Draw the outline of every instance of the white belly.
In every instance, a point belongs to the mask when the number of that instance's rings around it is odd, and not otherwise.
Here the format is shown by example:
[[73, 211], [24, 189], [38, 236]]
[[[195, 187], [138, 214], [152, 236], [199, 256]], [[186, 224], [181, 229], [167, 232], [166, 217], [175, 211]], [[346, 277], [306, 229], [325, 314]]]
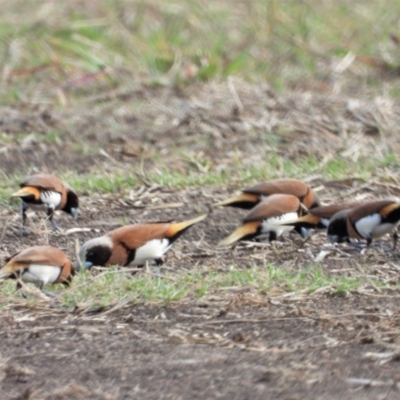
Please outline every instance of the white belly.
[[61, 194], [57, 192], [51, 191], [43, 191], [40, 197], [43, 203], [47, 204], [49, 208], [55, 210], [60, 203], [61, 201]]
[[30, 264], [26, 272], [23, 273], [22, 277], [22, 281], [30, 283], [40, 284], [41, 282], [45, 285], [50, 283], [54, 283], [58, 278], [61, 272], [61, 267], [57, 267], [45, 265], [35, 264]]
[[135, 257], [133, 261], [132, 261], [130, 265], [143, 265], [146, 261], [151, 260], [162, 258], [163, 255], [170, 249], [171, 245], [167, 239], [153, 239], [148, 242], [144, 245], [136, 249]]
[[287, 213], [280, 216], [276, 217], [269, 218], [263, 221], [261, 225], [261, 232], [264, 234], [270, 232], [275, 232], [278, 238], [285, 232], [291, 231], [295, 226], [283, 226], [278, 224], [298, 219], [298, 214], [295, 212], [290, 212], [292, 213]]
[[373, 233], [378, 227], [381, 222], [381, 216], [378, 214], [373, 214], [359, 220], [355, 224], [357, 231], [360, 235], [361, 236], [366, 239], [370, 237], [373, 237]]

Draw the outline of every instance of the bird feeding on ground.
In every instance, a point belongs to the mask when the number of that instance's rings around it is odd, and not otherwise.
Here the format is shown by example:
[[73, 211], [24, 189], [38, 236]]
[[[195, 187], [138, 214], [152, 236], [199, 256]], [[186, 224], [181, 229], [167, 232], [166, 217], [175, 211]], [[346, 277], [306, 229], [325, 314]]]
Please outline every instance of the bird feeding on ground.
[[315, 193], [308, 184], [296, 179], [288, 179], [276, 179], [267, 181], [242, 190], [242, 193], [218, 203], [214, 204], [214, 206], [227, 206], [241, 208], [249, 210], [265, 199], [269, 196], [275, 194], [285, 194], [292, 195], [298, 198], [301, 203], [308, 209], [320, 206], [320, 201]]
[[154, 260], [158, 266], [163, 264], [162, 257], [171, 247], [174, 242], [187, 230], [195, 224], [205, 219], [207, 215], [203, 215], [194, 219], [178, 223], [168, 222], [160, 222], [143, 224], [129, 225], [116, 229], [103, 236], [91, 239], [83, 244], [79, 251], [79, 259], [76, 266], [78, 270], [82, 267], [86, 269], [90, 269], [94, 266], [109, 266], [114, 265], [125, 266], [132, 265], [140, 267], [147, 265], [148, 261]]
[[314, 230], [326, 230], [329, 224], [330, 219], [338, 212], [344, 210], [351, 209], [364, 203], [362, 202], [351, 202], [345, 203], [334, 204], [323, 206], [318, 207], [308, 210], [308, 214], [302, 216], [292, 221], [288, 221], [281, 224], [284, 225], [293, 225], [296, 232], [300, 234], [304, 238], [308, 238]]
[[[23, 250], [6, 259], [6, 265], [0, 271], [0, 278], [20, 279], [23, 283], [34, 283], [44, 293], [49, 296], [53, 296], [49, 293], [44, 291], [43, 287], [48, 284], [61, 283], [65, 285], [69, 285], [75, 272], [74, 268], [67, 256], [62, 250], [51, 246], [34, 246]], [[16, 290], [21, 289], [21, 283], [17, 281]]]
[[306, 211], [304, 207], [300, 202], [298, 198], [292, 195], [279, 194], [275, 194], [268, 197], [251, 210], [249, 214], [244, 219], [242, 224], [231, 234], [218, 244], [219, 247], [229, 245], [237, 241], [246, 240], [250, 240], [259, 237], [267, 237], [269, 241], [275, 240], [285, 232], [293, 229], [293, 226], [287, 226], [281, 225], [282, 222], [295, 220]]
[[21, 198], [22, 226], [25, 227], [26, 221], [26, 212], [28, 208], [38, 211], [45, 211], [52, 225], [53, 229], [58, 230], [62, 229], [53, 221], [53, 215], [55, 210], [61, 210], [76, 218], [78, 213], [79, 202], [78, 197], [74, 190], [67, 184], [63, 182], [54, 176], [45, 174], [38, 174], [27, 177], [20, 185], [20, 189], [11, 196]]
[[400, 220], [400, 203], [390, 200], [379, 200], [361, 205], [352, 209], [340, 211], [334, 215], [331, 219], [327, 229], [327, 235], [330, 242], [350, 242], [350, 239], [365, 239], [367, 248], [371, 244], [373, 239], [378, 238], [388, 233], [393, 232], [393, 250], [396, 248], [398, 235], [395, 230], [399, 224]]

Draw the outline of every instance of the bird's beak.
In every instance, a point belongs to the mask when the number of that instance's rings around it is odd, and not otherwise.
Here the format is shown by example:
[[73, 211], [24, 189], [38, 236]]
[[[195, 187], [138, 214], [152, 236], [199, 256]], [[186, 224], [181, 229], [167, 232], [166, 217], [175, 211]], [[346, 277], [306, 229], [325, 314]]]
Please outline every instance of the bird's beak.
[[79, 272], [81, 269], [82, 267], [85, 270], [89, 269], [90, 270], [93, 266], [93, 264], [94, 263], [83, 260], [78, 260], [75, 264], [75, 270]]
[[328, 235], [327, 237], [330, 243], [334, 243], [338, 242], [338, 238], [339, 239], [337, 235]]
[[305, 239], [307, 239], [314, 231], [314, 229], [310, 228], [312, 229], [307, 229], [302, 227], [301, 230], [301, 236]]
[[81, 267], [81, 263], [78, 259], [78, 261], [76, 261], [74, 265], [74, 269], [78, 272], [80, 271]]
[[71, 212], [70, 212], [72, 217], [75, 219], [76, 219], [79, 213], [79, 208], [71, 208]]

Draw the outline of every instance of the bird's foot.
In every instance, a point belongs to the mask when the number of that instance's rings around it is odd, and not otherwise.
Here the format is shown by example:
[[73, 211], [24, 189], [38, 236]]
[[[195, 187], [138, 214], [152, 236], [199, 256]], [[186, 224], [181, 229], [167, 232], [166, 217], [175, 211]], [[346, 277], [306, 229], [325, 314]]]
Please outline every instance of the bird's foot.
[[349, 241], [348, 246], [358, 249], [361, 252], [359, 253], [363, 253], [368, 247], [365, 243], [358, 243], [350, 242]]
[[63, 232], [63, 227], [62, 229], [59, 225], [52, 221], [52, 227], [53, 229], [52, 233], [55, 234]]
[[153, 272], [153, 274], [152, 272], [154, 278], [162, 277], [161, 276], [161, 268], [157, 266], [155, 268], [154, 266]]
[[46, 296], [53, 299], [56, 298], [56, 295], [52, 293], [48, 292], [44, 290], [41, 290], [41, 294], [42, 293]]
[[31, 234], [33, 232], [27, 228], [24, 227], [16, 229], [17, 228], [11, 228], [14, 234], [18, 236], [27, 236]]

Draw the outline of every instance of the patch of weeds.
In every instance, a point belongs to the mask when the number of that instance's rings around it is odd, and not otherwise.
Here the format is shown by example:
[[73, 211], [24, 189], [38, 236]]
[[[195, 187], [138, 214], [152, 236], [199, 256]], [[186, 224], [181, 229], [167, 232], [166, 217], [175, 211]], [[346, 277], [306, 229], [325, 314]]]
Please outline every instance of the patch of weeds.
[[133, 189], [137, 184], [137, 178], [131, 174], [127, 173], [120, 173], [106, 174], [103, 172], [93, 172], [88, 174], [80, 175], [71, 171], [61, 175], [63, 179], [67, 182], [77, 191], [81, 193], [116, 193], [126, 189]]
[[163, 169], [148, 175], [148, 179], [152, 182], [164, 186], [171, 186], [179, 188], [189, 186], [208, 185], [221, 184], [226, 182], [225, 175], [222, 173], [214, 172], [202, 173], [191, 171], [183, 173], [180, 171], [176, 171], [169, 169]]
[[110, 268], [110, 274], [102, 274], [98, 278], [87, 272], [79, 273], [74, 280], [73, 286], [62, 295], [62, 300], [65, 307], [69, 307], [79, 304], [87, 304], [91, 308], [106, 307], [127, 300], [133, 303], [154, 302], [166, 304], [172, 301], [177, 301], [186, 295], [188, 291], [187, 285], [179, 280], [173, 281], [159, 277], [145, 275], [141, 273], [136, 275], [132, 275], [119, 272], [115, 273], [116, 269]]
[[55, 144], [59, 146], [63, 146], [62, 133], [59, 131], [54, 130], [50, 130], [43, 135], [36, 135], [36, 140], [37, 138], [39, 142], [49, 143], [50, 144]]
[[[310, 294], [321, 289], [329, 287], [331, 292], [337, 295], [344, 295], [356, 289], [370, 284], [370, 278], [366, 279], [362, 277], [337, 274], [330, 274], [319, 264], [311, 264], [298, 270], [293, 268], [269, 263], [264, 265], [254, 265], [244, 269], [240, 269], [233, 264], [228, 271], [211, 271], [205, 274], [195, 270], [179, 273], [166, 273], [165, 278], [140, 272], [134, 275], [113, 268], [107, 273], [101, 272], [98, 276], [86, 271], [77, 274], [70, 288], [66, 289], [61, 285], [56, 285], [49, 289], [60, 297], [63, 307], [69, 309], [77, 307], [93, 310], [100, 310], [127, 300], [133, 304], [140, 303], [154, 303], [167, 304], [174, 301], [178, 301], [188, 296], [202, 297], [211, 292], [225, 291], [233, 288], [248, 287], [259, 293], [269, 293], [276, 290], [290, 292]], [[2, 284], [2, 292], [6, 295], [11, 295], [15, 287], [15, 282], [5, 280]], [[380, 286], [385, 285], [377, 280], [372, 284]], [[36, 301], [30, 297], [29, 301]]]

